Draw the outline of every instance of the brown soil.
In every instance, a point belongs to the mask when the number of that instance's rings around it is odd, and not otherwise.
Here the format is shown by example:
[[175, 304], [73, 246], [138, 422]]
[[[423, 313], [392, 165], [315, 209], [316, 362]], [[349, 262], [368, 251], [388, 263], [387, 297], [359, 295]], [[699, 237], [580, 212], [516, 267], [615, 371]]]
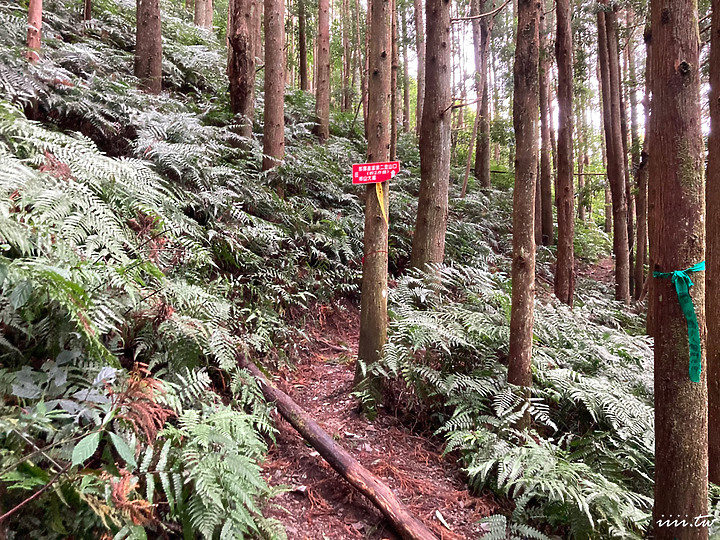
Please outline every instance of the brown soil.
[[595, 281], [611, 284], [614, 282], [614, 266], [612, 257], [607, 257], [594, 264], [581, 266], [578, 271], [578, 275]]
[[[401, 500], [443, 540], [476, 539], [483, 532], [477, 521], [500, 510], [500, 505], [490, 493], [479, 497], [469, 494], [458, 463], [442, 454], [441, 442], [414, 434], [396, 418], [381, 411], [372, 423], [360, 415], [357, 400], [351, 396], [359, 320], [358, 308], [347, 302], [335, 307], [319, 307], [317, 319], [306, 326], [305, 353], [294, 371], [282, 371], [277, 383], [364, 466], [379, 476], [398, 495]], [[366, 499], [346, 483], [300, 436], [292, 427], [278, 416], [276, 440], [263, 467], [267, 480], [273, 486], [287, 486], [289, 490], [275, 498], [267, 514], [283, 522], [290, 540], [396, 539], [397, 537], [379, 511]]]

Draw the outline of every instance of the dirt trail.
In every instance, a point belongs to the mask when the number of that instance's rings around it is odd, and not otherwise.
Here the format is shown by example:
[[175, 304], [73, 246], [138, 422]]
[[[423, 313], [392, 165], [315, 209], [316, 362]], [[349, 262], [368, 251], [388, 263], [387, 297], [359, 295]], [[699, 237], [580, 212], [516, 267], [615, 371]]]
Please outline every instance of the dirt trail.
[[[396, 418], [381, 411], [373, 423], [358, 414], [358, 401], [351, 396], [359, 319], [357, 308], [345, 302], [340, 308], [321, 308], [319, 318], [305, 328], [309, 338], [305, 355], [295, 370], [281, 373], [279, 385], [363, 465], [376, 474], [393, 489], [403, 502], [443, 540], [478, 538], [482, 533], [478, 520], [499, 510], [500, 506], [491, 494], [475, 497], [468, 492], [458, 465], [448, 458], [442, 458], [439, 443], [414, 434]], [[284, 523], [290, 540], [397, 539], [378, 510], [366, 499], [353, 490], [299, 435], [290, 425], [278, 417], [277, 443], [272, 447], [263, 469], [270, 484], [290, 486], [292, 490], [273, 499], [274, 505], [267, 513]]]

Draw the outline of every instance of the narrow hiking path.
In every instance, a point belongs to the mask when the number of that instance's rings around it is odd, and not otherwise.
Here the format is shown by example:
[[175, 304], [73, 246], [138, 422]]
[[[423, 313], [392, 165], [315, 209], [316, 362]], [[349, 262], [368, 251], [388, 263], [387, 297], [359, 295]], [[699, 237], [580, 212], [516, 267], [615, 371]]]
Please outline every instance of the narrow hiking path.
[[[358, 413], [358, 401], [351, 395], [359, 322], [358, 308], [344, 301], [339, 307], [322, 308], [317, 318], [306, 326], [307, 343], [301, 360], [293, 371], [283, 369], [277, 382], [280, 387], [302, 407], [364, 466], [379, 476], [399, 496], [401, 500], [443, 540], [469, 539], [479, 537], [483, 530], [478, 520], [501, 509], [501, 503], [491, 494], [473, 495], [469, 493], [459, 465], [450, 457], [443, 457], [440, 442], [415, 434], [392, 415], [381, 411], [372, 423]], [[293, 428], [277, 415], [277, 442], [272, 447], [263, 468], [269, 483], [274, 486], [287, 485], [291, 490], [275, 498], [268, 514], [282, 521], [290, 540], [396, 539], [397, 537], [377, 509], [344, 481], [302, 438]]]

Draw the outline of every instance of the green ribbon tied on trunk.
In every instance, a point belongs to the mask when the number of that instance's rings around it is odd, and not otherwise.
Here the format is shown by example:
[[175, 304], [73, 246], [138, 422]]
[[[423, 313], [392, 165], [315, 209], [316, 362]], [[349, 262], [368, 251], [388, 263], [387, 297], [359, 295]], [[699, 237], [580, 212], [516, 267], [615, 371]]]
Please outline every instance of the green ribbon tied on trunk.
[[670, 278], [675, 287], [680, 305], [687, 322], [689, 349], [689, 373], [691, 381], [698, 383], [700, 382], [701, 367], [701, 345], [699, 327], [693, 302], [689, 290], [693, 283], [688, 274], [705, 270], [705, 260], [685, 270], [669, 272], [668, 273], [658, 272], [653, 272], [654, 278]]

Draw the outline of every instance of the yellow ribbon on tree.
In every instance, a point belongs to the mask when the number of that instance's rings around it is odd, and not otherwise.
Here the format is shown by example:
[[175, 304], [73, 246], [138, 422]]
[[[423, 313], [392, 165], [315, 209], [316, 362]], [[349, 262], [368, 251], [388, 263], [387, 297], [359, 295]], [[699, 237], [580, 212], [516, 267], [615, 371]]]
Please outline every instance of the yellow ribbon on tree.
[[376, 192], [382, 215], [387, 226], [389, 227], [389, 222], [388, 217], [385, 210], [384, 197], [384, 191], [381, 182], [375, 183], [376, 188]]

